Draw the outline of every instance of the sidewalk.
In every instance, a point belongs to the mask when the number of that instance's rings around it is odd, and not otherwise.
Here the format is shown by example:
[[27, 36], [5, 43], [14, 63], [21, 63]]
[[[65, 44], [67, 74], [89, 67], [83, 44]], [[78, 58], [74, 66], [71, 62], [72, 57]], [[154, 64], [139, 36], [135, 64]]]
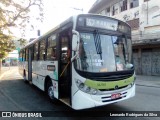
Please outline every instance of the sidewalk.
[[8, 67], [2, 67], [0, 71], [0, 80], [2, 78], [4, 73], [12, 68]]
[[160, 76], [148, 76], [140, 75], [136, 75], [136, 83], [137, 85], [146, 86], [156, 87], [160, 87]]

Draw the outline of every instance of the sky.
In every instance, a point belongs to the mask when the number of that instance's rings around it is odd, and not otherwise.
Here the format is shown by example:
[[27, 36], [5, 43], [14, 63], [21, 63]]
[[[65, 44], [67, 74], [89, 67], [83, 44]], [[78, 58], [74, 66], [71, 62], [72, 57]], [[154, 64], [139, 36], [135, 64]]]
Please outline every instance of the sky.
[[[34, 25], [34, 30], [30, 28], [30, 24], [26, 29], [26, 39], [33, 38], [37, 37], [37, 30], [39, 29], [41, 31], [41, 35], [42, 35], [51, 29], [55, 27], [66, 19], [73, 15], [81, 13], [87, 13], [96, 0], [43, 0], [44, 4], [44, 20], [42, 24], [34, 19], [34, 15], [38, 12], [36, 12], [37, 9], [32, 8], [30, 15], [32, 16], [31, 20], [33, 25]], [[14, 34], [18, 36], [20, 36], [17, 31], [17, 33]], [[79, 10], [76, 10], [77, 9]]]

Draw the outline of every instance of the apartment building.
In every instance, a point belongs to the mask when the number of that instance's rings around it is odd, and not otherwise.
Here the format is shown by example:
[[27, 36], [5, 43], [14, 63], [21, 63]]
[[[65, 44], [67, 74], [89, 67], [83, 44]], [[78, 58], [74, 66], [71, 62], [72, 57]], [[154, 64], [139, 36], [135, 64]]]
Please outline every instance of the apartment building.
[[136, 73], [136, 74], [149, 75], [160, 75], [160, 1], [158, 0], [97, 0], [94, 4], [89, 11], [89, 13], [100, 14], [108, 16], [122, 20], [126, 22], [131, 26], [132, 30], [132, 36], [133, 52], [133, 56]]

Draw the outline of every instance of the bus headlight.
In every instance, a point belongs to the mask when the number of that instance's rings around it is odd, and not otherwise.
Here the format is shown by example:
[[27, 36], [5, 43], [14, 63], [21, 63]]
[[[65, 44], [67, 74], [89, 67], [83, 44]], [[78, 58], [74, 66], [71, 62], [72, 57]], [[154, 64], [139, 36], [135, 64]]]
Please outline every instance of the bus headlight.
[[95, 94], [93, 95], [97, 94], [97, 90], [95, 88], [92, 92], [92, 94]]
[[80, 89], [83, 89], [84, 87], [84, 83], [80, 83], [79, 86]]
[[86, 87], [86, 92], [90, 92], [91, 88], [90, 87]]
[[87, 86], [81, 81], [77, 79], [76, 82], [77, 87], [82, 91], [86, 93], [92, 94], [95, 95], [99, 92], [98, 91], [97, 89], [90, 88], [92, 87]]
[[82, 82], [80, 80], [76, 80], [76, 83], [79, 84]]

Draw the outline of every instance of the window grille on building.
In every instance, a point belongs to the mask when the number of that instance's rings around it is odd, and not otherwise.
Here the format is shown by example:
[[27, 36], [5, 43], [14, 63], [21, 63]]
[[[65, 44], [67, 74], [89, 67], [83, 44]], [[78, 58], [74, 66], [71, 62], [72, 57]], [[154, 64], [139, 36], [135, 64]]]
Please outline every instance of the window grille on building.
[[139, 0], [131, 0], [130, 3], [130, 8], [134, 8], [139, 6]]
[[124, 0], [120, 2], [120, 4], [121, 12], [127, 10], [127, 0]]

